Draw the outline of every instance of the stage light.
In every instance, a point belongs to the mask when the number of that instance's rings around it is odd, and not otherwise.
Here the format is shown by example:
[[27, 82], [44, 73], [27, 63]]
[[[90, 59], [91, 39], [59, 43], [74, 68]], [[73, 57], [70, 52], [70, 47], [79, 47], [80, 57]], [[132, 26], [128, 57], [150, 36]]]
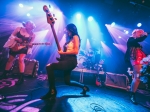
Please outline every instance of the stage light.
[[78, 19], [82, 18], [81, 17], [81, 14], [77, 14], [76, 17]]
[[125, 34], [128, 34], [129, 32], [130, 31], [124, 30]]
[[125, 34], [128, 34], [130, 32], [126, 31], [125, 30]]
[[123, 38], [120, 36], [118, 36], [118, 38]]
[[60, 11], [58, 12], [57, 13], [57, 14], [59, 17], [63, 15], [64, 14]]
[[145, 0], [142, 0], [142, 3], [145, 3]]
[[19, 4], [19, 8], [20, 6], [22, 9], [23, 5], [24, 4]]
[[52, 5], [49, 5], [49, 8], [50, 12], [53, 12], [54, 8]]
[[143, 24], [139, 23], [138, 22], [137, 27], [141, 27], [142, 25]]
[[28, 18], [30, 15], [30, 13], [27, 13]]
[[88, 16], [88, 21], [92, 21], [93, 19], [93, 17], [91, 15], [89, 18]]
[[114, 27], [115, 26], [115, 22], [112, 22], [111, 25], [111, 27]]
[[30, 9], [33, 9], [33, 7], [30, 7]]

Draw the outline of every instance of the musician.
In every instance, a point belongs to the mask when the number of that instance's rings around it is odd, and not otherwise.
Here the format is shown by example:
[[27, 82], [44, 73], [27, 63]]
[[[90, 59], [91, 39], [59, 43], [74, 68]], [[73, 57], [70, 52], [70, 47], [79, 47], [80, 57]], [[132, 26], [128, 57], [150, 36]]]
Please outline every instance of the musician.
[[[6, 64], [5, 70], [4, 71], [1, 77], [1, 79], [3, 78], [7, 78], [7, 76], [6, 76], [12, 66], [13, 62], [14, 61], [16, 56], [18, 55], [19, 59], [19, 72], [20, 70], [19, 78], [18, 82], [15, 84], [19, 84], [23, 83], [24, 79], [23, 78], [25, 67], [24, 60], [25, 56], [31, 52], [31, 50], [32, 44], [31, 44], [35, 37], [35, 35], [33, 31], [35, 28], [35, 24], [31, 21], [26, 21], [28, 22], [23, 22], [23, 27], [17, 27], [13, 32], [6, 43], [5, 42], [4, 48], [8, 48], [10, 49], [9, 52], [9, 58]], [[13, 48], [16, 44], [17, 43], [29, 43], [29, 45], [17, 51], [14, 51], [12, 50]]]
[[83, 91], [79, 94], [81, 94], [85, 95], [88, 90], [89, 92], [89, 88], [83, 84], [79, 83], [75, 81], [71, 81], [70, 79], [71, 75], [71, 71], [77, 66], [77, 55], [79, 51], [80, 45], [80, 35], [79, 37], [78, 32], [76, 26], [73, 24], [68, 24], [65, 29], [66, 37], [66, 43], [64, 45], [63, 50], [58, 51], [58, 52], [63, 58], [58, 62], [50, 64], [47, 65], [46, 68], [48, 76], [49, 86], [49, 90], [47, 94], [41, 97], [42, 100], [49, 99], [54, 99], [56, 97], [57, 93], [57, 91], [55, 85], [55, 81], [54, 70], [60, 70], [64, 71], [64, 80], [66, 85], [72, 86], [76, 86], [82, 88]]
[[144, 41], [146, 39], [147, 35], [146, 31], [145, 33], [144, 30], [140, 29], [135, 29], [134, 31], [133, 29], [132, 36], [128, 39], [127, 44], [127, 50], [125, 54], [125, 60], [126, 62], [130, 62], [133, 68], [133, 79], [131, 85], [131, 102], [135, 104], [137, 104], [135, 97], [135, 93], [139, 85], [140, 81], [139, 77], [141, 76], [140, 70], [142, 66], [140, 63], [141, 60], [146, 56], [144, 52], [142, 50], [142, 46], [138, 43]]

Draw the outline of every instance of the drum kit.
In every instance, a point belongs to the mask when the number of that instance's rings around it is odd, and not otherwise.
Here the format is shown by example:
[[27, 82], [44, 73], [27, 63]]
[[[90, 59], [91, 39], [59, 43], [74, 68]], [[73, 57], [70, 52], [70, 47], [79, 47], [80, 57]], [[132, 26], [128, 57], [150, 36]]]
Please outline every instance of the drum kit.
[[94, 48], [90, 48], [86, 51], [82, 50], [80, 50], [78, 57], [78, 66], [77, 64], [78, 68], [82, 68], [83, 70], [83, 68], [88, 69], [92, 70], [90, 69], [94, 70], [96, 65], [98, 64], [100, 60], [100, 55], [101, 57], [100, 52], [100, 51]]

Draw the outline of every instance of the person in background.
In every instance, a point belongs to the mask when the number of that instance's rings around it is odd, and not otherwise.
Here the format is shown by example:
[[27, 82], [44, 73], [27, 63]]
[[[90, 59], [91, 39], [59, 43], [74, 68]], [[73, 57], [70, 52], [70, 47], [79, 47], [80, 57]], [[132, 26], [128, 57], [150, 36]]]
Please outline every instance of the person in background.
[[146, 54], [143, 52], [142, 47], [139, 43], [140, 42], [144, 41], [146, 39], [147, 35], [146, 31], [145, 33], [144, 30], [140, 29], [134, 29], [132, 33], [132, 34], [131, 38], [130, 36], [127, 42], [127, 50], [125, 54], [125, 61], [131, 63], [133, 70], [133, 77], [131, 85], [131, 97], [130, 99], [133, 104], [138, 104], [135, 98], [135, 92], [137, 91], [140, 81], [140, 79], [139, 79], [141, 75], [140, 70], [142, 66], [140, 63], [141, 60], [145, 57], [146, 57]]
[[[26, 21], [28, 22], [23, 22], [23, 27], [18, 27], [14, 30], [6, 43], [5, 42], [4, 48], [9, 48], [9, 57], [7, 62], [6, 65], [5, 69], [2, 75], [1, 74], [1, 79], [7, 78], [7, 72], [8, 74], [10, 70], [17, 55], [18, 55], [19, 59], [18, 63], [19, 65], [19, 71], [20, 71], [18, 80], [16, 84], [18, 84], [18, 85], [24, 82], [23, 76], [24, 74], [25, 66], [24, 59], [27, 54], [31, 53], [31, 49], [30, 48], [32, 47], [32, 43], [35, 37], [35, 36], [34, 32], [33, 32], [36, 26], [35, 25], [32, 21]], [[28, 43], [28, 45], [20, 49], [16, 49], [20, 47], [17, 47], [17, 46], [18, 42], [20, 44], [24, 43]]]
[[77, 55], [79, 51], [80, 45], [81, 39], [80, 41], [80, 36], [78, 34], [77, 28], [74, 24], [70, 23], [72, 24], [68, 24], [65, 29], [66, 39], [66, 43], [64, 45], [64, 49], [57, 52], [61, 55], [62, 58], [57, 61], [60, 61], [55, 63], [49, 64], [46, 67], [46, 68], [48, 76], [49, 85], [49, 89], [48, 93], [41, 97], [42, 100], [51, 99], [55, 99], [56, 95], [57, 95], [57, 91], [55, 85], [55, 81], [54, 70], [60, 70], [64, 71], [64, 80], [66, 85], [80, 87], [82, 90], [81, 94], [86, 95], [86, 91], [87, 93], [89, 90], [89, 88], [83, 84], [80, 83], [75, 81], [71, 81], [70, 79], [71, 75], [71, 71], [77, 66]]

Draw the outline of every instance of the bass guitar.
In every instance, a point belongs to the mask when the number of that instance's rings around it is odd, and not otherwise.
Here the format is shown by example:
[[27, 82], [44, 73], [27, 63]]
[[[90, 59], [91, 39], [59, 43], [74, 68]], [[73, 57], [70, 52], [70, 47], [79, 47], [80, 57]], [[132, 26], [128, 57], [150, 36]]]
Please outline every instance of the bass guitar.
[[[47, 19], [47, 23], [49, 23], [51, 27], [51, 29], [53, 33], [54, 38], [57, 46], [58, 51], [62, 50], [61, 49], [60, 45], [58, 41], [58, 40], [54, 27], [55, 22], [55, 18], [54, 18], [49, 10], [49, 9], [45, 4], [43, 7], [44, 12], [45, 11]], [[60, 55], [60, 58], [55, 58], [59, 61], [61, 61], [63, 59], [63, 55]]]
[[[17, 43], [12, 47], [10, 49], [15, 52], [21, 50], [21, 49], [26, 47], [29, 46], [29, 43]], [[50, 45], [50, 43], [30, 43], [33, 45]]]

